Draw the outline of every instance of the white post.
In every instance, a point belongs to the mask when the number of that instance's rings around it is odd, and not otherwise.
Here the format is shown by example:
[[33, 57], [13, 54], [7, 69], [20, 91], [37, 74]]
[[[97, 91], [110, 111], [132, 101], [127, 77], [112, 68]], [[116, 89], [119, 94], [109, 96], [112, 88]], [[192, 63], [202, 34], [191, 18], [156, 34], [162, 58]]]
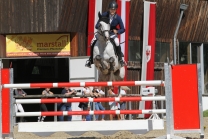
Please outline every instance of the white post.
[[[155, 91], [156, 93], [155, 87], [148, 87], [149, 91], [148, 90], [149, 94], [152, 94], [153, 96], [153, 100], [155, 96]], [[151, 119], [159, 119], [161, 118], [157, 115], [159, 114], [154, 113], [148, 118]], [[154, 100], [152, 102], [152, 107], [154, 111], [156, 108], [156, 101]]]
[[[13, 139], [13, 135], [14, 123], [14, 117], [13, 117], [15, 114], [14, 103], [15, 99], [14, 101], [13, 91], [13, 88], [10, 88], [10, 129], [9, 138], [12, 139]], [[9, 74], [10, 78], [10, 82], [12, 85], [13, 81], [13, 70], [12, 67], [9, 71], [10, 75]]]

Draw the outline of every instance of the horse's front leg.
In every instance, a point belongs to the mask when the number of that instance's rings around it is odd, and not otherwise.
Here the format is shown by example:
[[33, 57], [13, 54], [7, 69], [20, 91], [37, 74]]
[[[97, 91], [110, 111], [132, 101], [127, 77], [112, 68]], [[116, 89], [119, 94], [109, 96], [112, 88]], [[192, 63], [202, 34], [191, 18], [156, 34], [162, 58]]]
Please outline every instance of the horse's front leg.
[[103, 61], [102, 57], [99, 55], [98, 54], [95, 58], [101, 65], [102, 69], [105, 70], [107, 69], [107, 67]]
[[115, 62], [114, 64], [115, 60], [113, 57], [110, 57], [109, 60], [110, 66], [109, 70], [112, 72], [114, 72], [114, 68]]

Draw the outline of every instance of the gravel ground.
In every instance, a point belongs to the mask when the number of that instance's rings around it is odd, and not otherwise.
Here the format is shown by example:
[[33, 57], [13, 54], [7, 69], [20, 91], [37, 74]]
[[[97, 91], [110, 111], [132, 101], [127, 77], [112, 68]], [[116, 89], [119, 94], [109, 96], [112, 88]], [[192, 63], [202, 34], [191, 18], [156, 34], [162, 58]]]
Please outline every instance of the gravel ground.
[[[80, 136], [72, 136], [63, 132], [58, 132], [51, 135], [47, 137], [40, 137], [32, 133], [24, 133], [26, 132], [18, 133], [17, 130], [18, 130], [17, 127], [15, 127], [14, 132], [14, 138], [17, 139], [57, 139], [80, 138], [82, 137], [83, 139], [86, 137], [92, 137], [92, 139], [152, 139], [157, 137], [162, 136], [166, 134], [166, 130], [157, 130], [151, 131], [145, 134], [141, 135], [137, 135], [127, 131], [120, 131], [112, 135], [107, 136], [96, 132], [86, 132]], [[197, 134], [175, 134], [178, 136], [185, 137], [188, 139], [199, 139], [199, 135], [200, 136], [197, 132]], [[206, 126], [208, 128], [208, 117], [206, 118], [204, 118], [204, 126]], [[205, 139], [208, 139], [208, 129], [206, 129], [205, 130]]]

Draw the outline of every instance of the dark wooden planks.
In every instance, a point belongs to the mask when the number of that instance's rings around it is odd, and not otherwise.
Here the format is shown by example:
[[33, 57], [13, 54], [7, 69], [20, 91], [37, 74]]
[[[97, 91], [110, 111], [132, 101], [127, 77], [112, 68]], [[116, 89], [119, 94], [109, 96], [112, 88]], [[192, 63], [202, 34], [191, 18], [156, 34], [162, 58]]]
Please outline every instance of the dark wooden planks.
[[143, 33], [143, 8], [144, 10], [143, 5], [144, 5], [143, 2], [144, 1], [132, 0], [130, 6], [130, 14], [129, 29], [129, 39], [132, 40], [140, 40], [141, 37]]
[[[194, 0], [168, 0], [170, 1], [162, 0], [155, 0], [155, 2], [157, 2], [156, 15], [157, 16], [156, 21], [156, 36], [157, 40], [164, 42], [164, 41], [168, 41], [173, 38], [180, 14], [180, 12], [179, 8], [181, 3], [183, 3], [189, 5], [187, 10], [184, 12], [185, 16], [181, 22], [177, 38], [181, 41], [200, 42], [205, 42], [208, 38], [207, 32], [208, 28], [207, 20], [208, 14], [207, 7], [208, 9], [208, 1]], [[131, 0], [130, 18], [130, 22], [129, 39], [132, 40], [139, 40], [141, 39], [143, 34], [141, 30], [138, 30], [138, 26], [142, 29], [143, 25], [141, 20], [143, 20], [143, 18], [139, 18], [140, 20], [136, 18], [141, 12], [141, 16], [143, 16], [143, 1], [141, 0]]]
[[[17, 0], [19, 1], [11, 0], [0, 0], [0, 33], [3, 34], [35, 33], [59, 33], [74, 32], [87, 33], [88, 5], [88, 0]], [[202, 42], [206, 42], [208, 38], [208, 26], [207, 22], [208, 12], [208, 1], [194, 0], [150, 0], [157, 2], [156, 11], [156, 39], [163, 42], [168, 41], [173, 38], [177, 23], [180, 15], [179, 9], [181, 2], [189, 5], [187, 10], [185, 12], [185, 17], [182, 21], [179, 30], [177, 38], [181, 41]], [[143, 32], [143, 0], [131, 0], [130, 9], [130, 18], [129, 25], [130, 23], [129, 34], [129, 40], [142, 40]], [[102, 9], [103, 12], [108, 10], [108, 5], [111, 0], [103, 0], [103, 4]]]
[[0, 23], [1, 21], [0, 30], [1, 34], [24, 33], [37, 33], [66, 32], [81, 32], [86, 33], [87, 27], [87, 22], [88, 0], [31, 0], [20, 0], [16, 1], [12, 0], [3, 1], [5, 0], [0, 0]]

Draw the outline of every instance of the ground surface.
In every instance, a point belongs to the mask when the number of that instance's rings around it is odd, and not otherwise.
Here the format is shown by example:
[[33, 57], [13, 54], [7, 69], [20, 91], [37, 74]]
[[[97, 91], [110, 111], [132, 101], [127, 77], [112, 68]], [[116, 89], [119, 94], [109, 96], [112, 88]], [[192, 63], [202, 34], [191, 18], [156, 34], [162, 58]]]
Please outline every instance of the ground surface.
[[[34, 134], [30, 133], [18, 133], [17, 130], [18, 130], [17, 127], [15, 127], [14, 132], [14, 138], [17, 139], [61, 139], [76, 138], [85, 137], [94, 137], [97, 139], [152, 139], [166, 134], [166, 130], [157, 130], [151, 131], [145, 134], [141, 135], [137, 135], [127, 131], [120, 131], [114, 134], [109, 136], [103, 135], [99, 133], [95, 132], [87, 132], [83, 134], [80, 136], [71, 136], [63, 132], [61, 132], [55, 133], [47, 137], [40, 137]], [[199, 135], [198, 133], [196, 134], [175, 134], [178, 136], [185, 137], [188, 139], [199, 139]], [[206, 118], [204, 118], [204, 124], [207, 128], [206, 130], [205, 128], [205, 139], [208, 139], [208, 121], [208, 117]]]

